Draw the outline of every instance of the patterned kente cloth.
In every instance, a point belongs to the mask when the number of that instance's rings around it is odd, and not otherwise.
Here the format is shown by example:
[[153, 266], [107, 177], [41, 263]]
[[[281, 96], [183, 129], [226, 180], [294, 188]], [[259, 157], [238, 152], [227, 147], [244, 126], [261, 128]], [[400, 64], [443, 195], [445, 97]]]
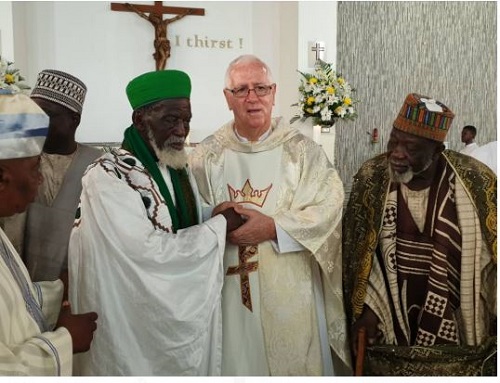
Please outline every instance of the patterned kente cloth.
[[[355, 177], [346, 211], [343, 218], [343, 281], [347, 315], [351, 323], [361, 314], [366, 293], [367, 284], [373, 262], [373, 258], [379, 242], [379, 238], [389, 183], [387, 154], [384, 153], [364, 163]], [[493, 264], [497, 262], [497, 179], [493, 172], [487, 166], [472, 158], [446, 149], [442, 154], [450, 165], [467, 190], [480, 221], [482, 235], [487, 244]]]
[[391, 184], [391, 189], [387, 201], [381, 235], [381, 246], [383, 257], [389, 259], [390, 267], [396, 269], [396, 274], [387, 278], [393, 295], [401, 298], [396, 300], [402, 307], [402, 312], [408, 317], [409, 331], [408, 335], [403, 321], [395, 321], [395, 331], [398, 345], [418, 345], [427, 346], [443, 343], [458, 343], [457, 328], [452, 314], [460, 304], [460, 277], [461, 237], [457, 219], [454, 195], [454, 186], [455, 174], [442, 157], [437, 168], [435, 181], [430, 188], [425, 224], [423, 232], [419, 230], [412, 216], [397, 184]]
[[[383, 225], [386, 220], [386, 207], [392, 198], [393, 204], [397, 204], [397, 193], [391, 198], [387, 154], [380, 155], [364, 163], [355, 177], [343, 222], [343, 282], [347, 313], [351, 324], [358, 318], [367, 299], [379, 298], [383, 316], [385, 344], [368, 347], [364, 373], [368, 375], [465, 375], [484, 374], [482, 363], [492, 362], [496, 351], [496, 294], [497, 228], [496, 177], [490, 169], [472, 158], [447, 149], [440, 155], [454, 175], [454, 182], [448, 180], [450, 204], [454, 198], [462, 240], [460, 267], [452, 265], [450, 256], [446, 255], [448, 282], [448, 301], [460, 298], [460, 306], [455, 310], [454, 317], [458, 324], [459, 346], [452, 344], [441, 345], [439, 340], [432, 346], [398, 346], [401, 334], [394, 334], [408, 319], [402, 311], [395, 312], [394, 307], [410, 307], [406, 304], [395, 306], [392, 300], [397, 297], [391, 287], [398, 285], [397, 262], [402, 263], [402, 257], [396, 258], [396, 234], [394, 238], [393, 257], [389, 257], [390, 252], [382, 250], [384, 238]], [[455, 269], [460, 282], [459, 294], [453, 290]], [[480, 354], [479, 361], [471, 362], [482, 347], [488, 350]], [[375, 286], [371, 283], [373, 275], [382, 275]], [[456, 223], [453, 219], [449, 222], [441, 222], [452, 228]], [[474, 370], [468, 363], [479, 364], [479, 369]], [[399, 240], [398, 251], [402, 252], [403, 240]], [[396, 281], [392, 285], [387, 281], [391, 278]], [[407, 299], [405, 294], [400, 300]], [[374, 292], [379, 295], [367, 295]]]

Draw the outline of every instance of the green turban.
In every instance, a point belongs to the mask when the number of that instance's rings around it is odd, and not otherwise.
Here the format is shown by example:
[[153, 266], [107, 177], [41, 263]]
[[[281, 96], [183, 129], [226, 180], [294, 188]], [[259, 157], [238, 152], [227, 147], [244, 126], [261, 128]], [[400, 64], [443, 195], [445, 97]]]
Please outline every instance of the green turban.
[[135, 110], [140, 107], [166, 99], [190, 98], [191, 88], [191, 82], [189, 76], [184, 72], [177, 70], [162, 70], [142, 74], [128, 83], [126, 90], [126, 94], [133, 109]]

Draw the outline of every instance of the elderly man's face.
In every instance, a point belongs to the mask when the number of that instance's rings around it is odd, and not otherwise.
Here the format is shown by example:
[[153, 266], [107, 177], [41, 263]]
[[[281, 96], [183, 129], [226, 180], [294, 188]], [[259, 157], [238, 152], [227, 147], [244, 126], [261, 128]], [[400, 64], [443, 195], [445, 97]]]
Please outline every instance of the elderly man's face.
[[226, 90], [224, 92], [229, 108], [233, 111], [236, 125], [238, 128], [245, 129], [265, 130], [270, 126], [272, 110], [274, 104], [276, 88], [274, 85], [269, 94], [262, 96], [257, 96], [253, 89], [257, 86], [262, 85], [267, 86], [271, 85], [264, 67], [255, 61], [250, 63], [241, 63], [234, 67], [231, 73], [231, 83], [232, 89], [244, 88], [251, 89], [248, 93], [246, 97], [239, 98], [234, 96], [230, 91]]
[[146, 135], [145, 139], [149, 139], [149, 130], [157, 147], [161, 149], [182, 150], [184, 146], [185, 139], [189, 133], [190, 129], [190, 121], [192, 116], [190, 103], [189, 99], [172, 99], [159, 101], [150, 107], [147, 107], [145, 112], [142, 115], [142, 127]]
[[1, 196], [0, 205], [2, 205], [2, 212], [1, 216], [9, 216], [23, 212], [27, 209], [28, 205], [34, 201], [39, 186], [43, 180], [40, 170], [40, 156], [7, 160], [0, 161], [0, 194]]
[[185, 140], [190, 131], [191, 109], [190, 100], [186, 98], [174, 99], [163, 100], [143, 109], [138, 110], [134, 115], [134, 123], [145, 142], [149, 145], [156, 155], [160, 162], [175, 168], [180, 168], [186, 165], [187, 159], [187, 155], [184, 149]]
[[396, 182], [407, 183], [411, 181], [413, 177], [427, 170], [436, 158], [440, 144], [434, 141], [408, 133], [393, 128], [391, 132], [389, 141], [387, 145], [388, 155], [392, 180]]

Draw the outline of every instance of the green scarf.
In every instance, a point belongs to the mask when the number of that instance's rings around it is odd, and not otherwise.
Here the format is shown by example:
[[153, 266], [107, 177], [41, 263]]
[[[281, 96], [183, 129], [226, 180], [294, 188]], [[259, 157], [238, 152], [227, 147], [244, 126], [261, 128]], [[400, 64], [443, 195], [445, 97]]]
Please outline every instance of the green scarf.
[[168, 167], [172, 182], [177, 205], [176, 209], [167, 186], [155, 159], [149, 150], [144, 141], [135, 127], [132, 125], [125, 130], [124, 137], [122, 144], [123, 149], [130, 151], [134, 156], [138, 158], [148, 171], [158, 186], [161, 194], [165, 200], [172, 220], [172, 224], [174, 233], [181, 229], [197, 224], [196, 204], [192, 190], [189, 183], [189, 178], [186, 169], [175, 169]]

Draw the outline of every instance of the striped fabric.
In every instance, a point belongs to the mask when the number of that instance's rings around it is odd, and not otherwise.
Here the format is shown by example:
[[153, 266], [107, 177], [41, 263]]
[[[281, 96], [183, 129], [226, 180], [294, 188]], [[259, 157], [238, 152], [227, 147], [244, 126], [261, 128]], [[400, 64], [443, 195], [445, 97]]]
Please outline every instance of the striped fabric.
[[[404, 323], [399, 323], [401, 329], [396, 331], [399, 345], [410, 345], [427, 346], [446, 343], [458, 343], [457, 325], [452, 313], [460, 306], [460, 283], [461, 237], [457, 219], [454, 194], [455, 186], [455, 175], [442, 156], [437, 166], [437, 177], [430, 190], [425, 226], [422, 232], [417, 227], [408, 208], [399, 191], [389, 195], [382, 231], [384, 238], [381, 242], [381, 248], [385, 259], [391, 259], [391, 265], [386, 267], [388, 281], [394, 285], [392, 302], [400, 302], [393, 310], [402, 312]], [[396, 273], [391, 272], [395, 269]]]
[[40, 154], [42, 150], [48, 130], [49, 122], [49, 118], [38, 105], [27, 96], [23, 94], [0, 94], [0, 159], [8, 159], [30, 157], [35, 156]]
[[396, 129], [433, 140], [443, 142], [451, 125], [454, 115], [450, 109], [440, 102], [432, 99], [426, 96], [415, 94], [409, 94], [406, 98], [404, 103], [393, 125]]
[[[0, 324], [0, 376], [45, 376], [72, 375], [72, 342], [71, 337], [67, 329], [61, 327], [54, 331], [42, 331], [37, 320], [30, 312], [34, 306], [38, 306], [36, 310], [39, 315], [43, 314], [44, 320], [52, 329], [58, 316], [62, 295], [62, 284], [60, 280], [52, 282], [45, 282], [38, 284], [32, 284], [25, 267], [9, 241], [0, 228], [0, 311], [1, 315]], [[25, 288], [21, 290], [18, 285], [20, 280]], [[15, 276], [12, 272], [12, 268], [17, 269]]]

